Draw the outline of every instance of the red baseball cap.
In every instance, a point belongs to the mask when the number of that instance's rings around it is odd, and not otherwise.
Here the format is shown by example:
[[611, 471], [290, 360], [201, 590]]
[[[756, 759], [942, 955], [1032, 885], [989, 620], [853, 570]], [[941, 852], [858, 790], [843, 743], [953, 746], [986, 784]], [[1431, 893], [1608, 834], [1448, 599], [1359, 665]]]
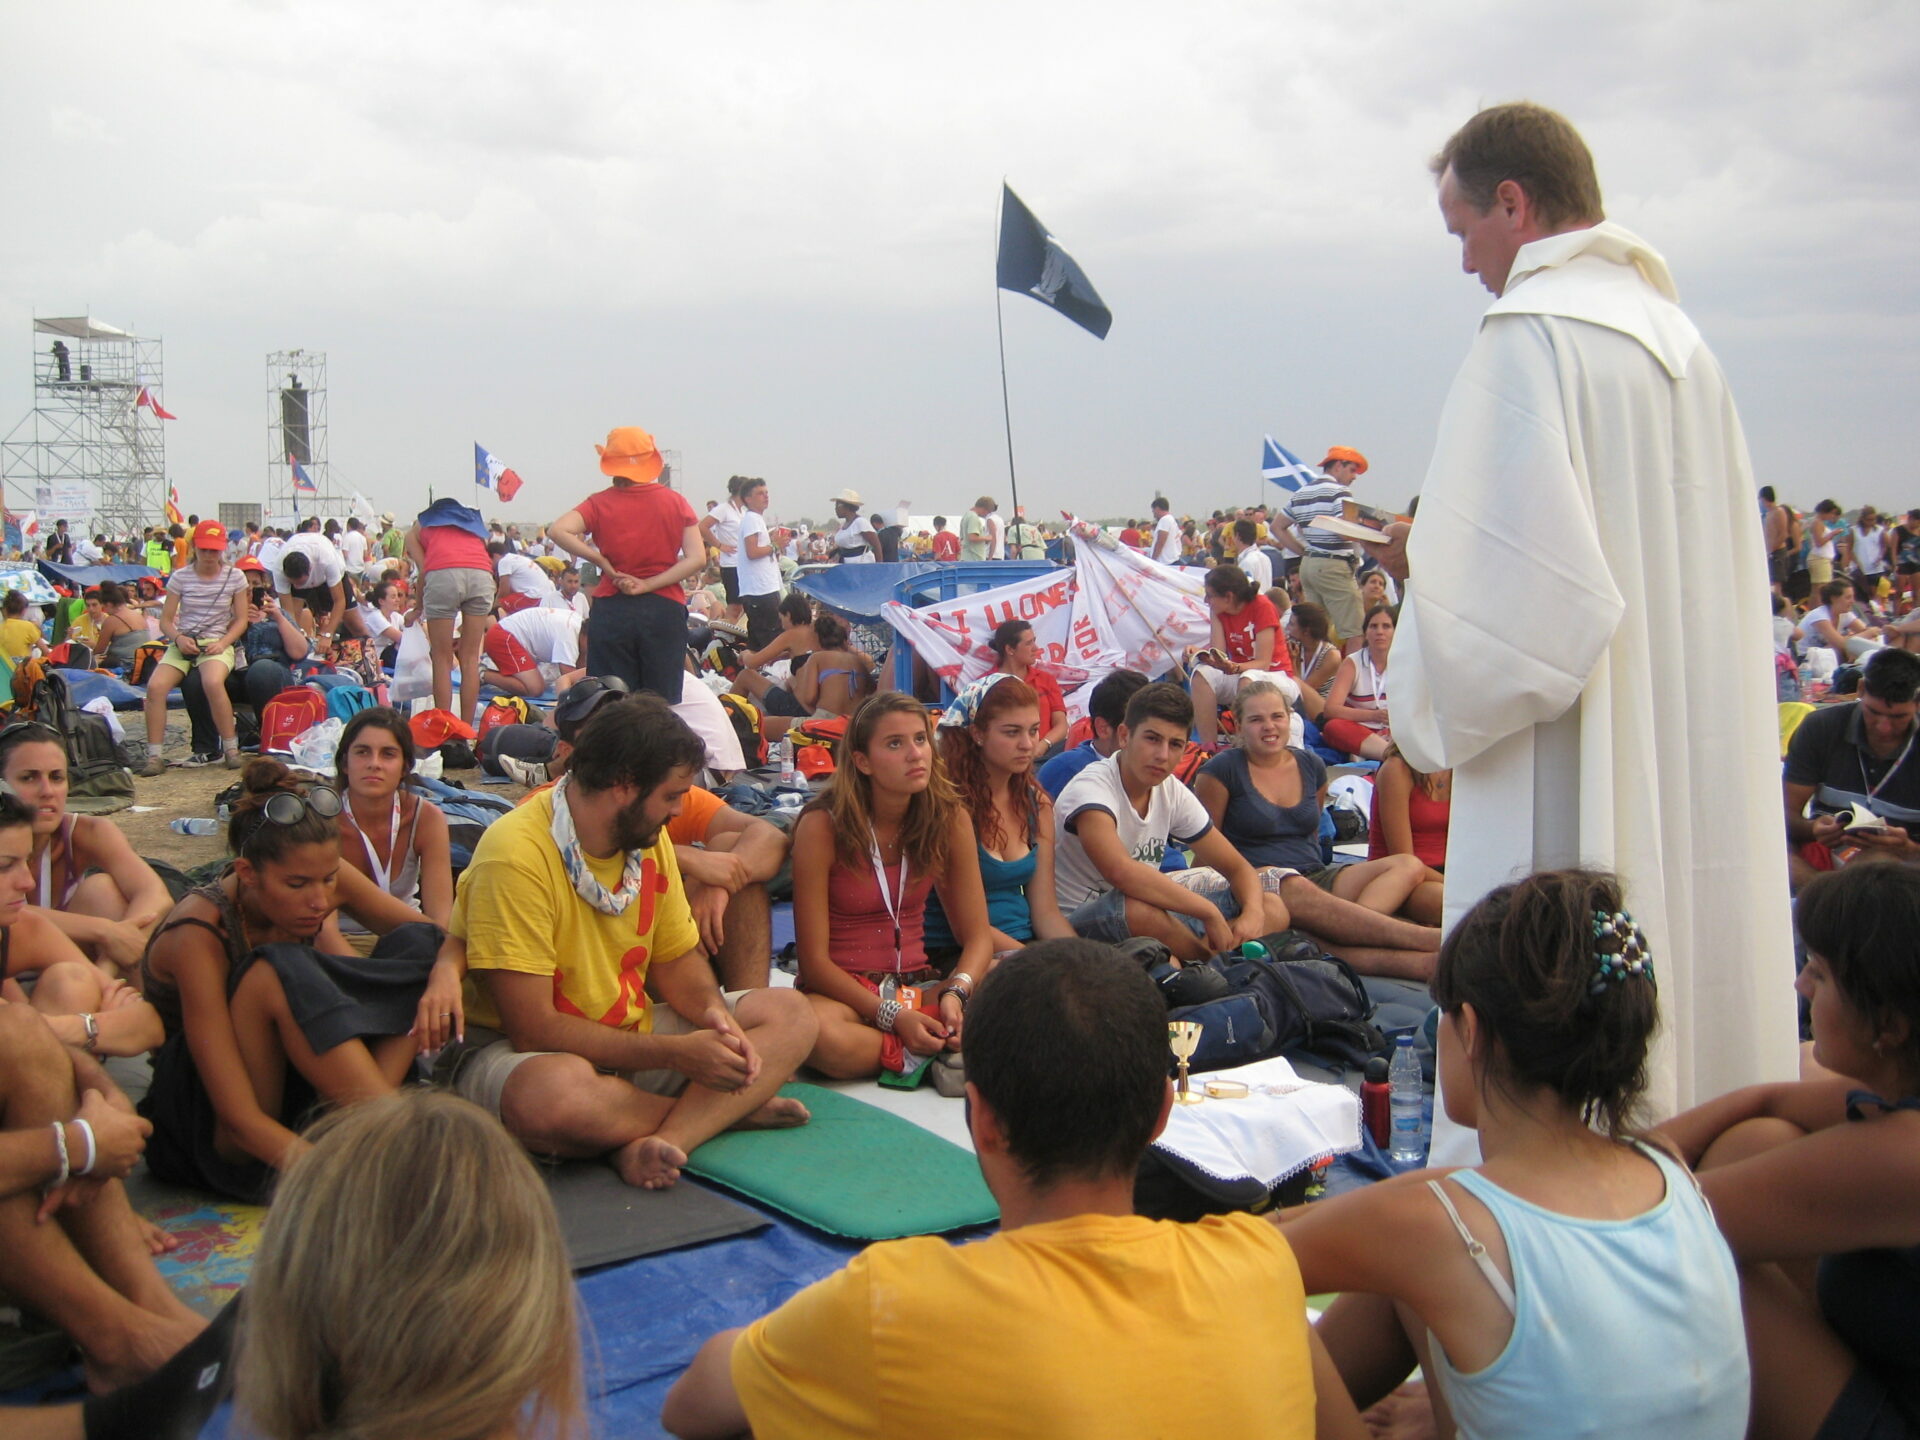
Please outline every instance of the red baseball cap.
[[207, 520], [199, 523], [192, 532], [192, 549], [215, 549], [224, 550], [228, 542], [227, 532], [219, 522], [214, 520]]
[[248, 556], [241, 559], [237, 564], [236, 568], [242, 571], [246, 571], [262, 573], [270, 573], [265, 565], [254, 556]]
[[449, 711], [435, 708], [411, 717], [410, 728], [415, 743], [424, 749], [432, 750], [455, 738], [471, 741], [476, 738], [476, 730]]

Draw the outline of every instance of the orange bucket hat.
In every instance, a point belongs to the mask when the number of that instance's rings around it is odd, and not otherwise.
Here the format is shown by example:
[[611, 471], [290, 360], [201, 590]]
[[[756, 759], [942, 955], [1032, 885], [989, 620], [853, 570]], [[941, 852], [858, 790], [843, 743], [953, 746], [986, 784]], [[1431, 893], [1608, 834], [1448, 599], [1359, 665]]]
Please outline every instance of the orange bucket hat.
[[652, 435], [639, 427], [617, 427], [609, 432], [606, 444], [595, 447], [601, 458], [600, 467], [606, 475], [624, 477], [643, 483], [657, 480], [665, 465]]
[[1365, 474], [1368, 468], [1368, 463], [1363, 455], [1355, 449], [1342, 446], [1331, 446], [1321, 464], [1322, 468], [1333, 461], [1341, 461], [1351, 463], [1359, 474]]

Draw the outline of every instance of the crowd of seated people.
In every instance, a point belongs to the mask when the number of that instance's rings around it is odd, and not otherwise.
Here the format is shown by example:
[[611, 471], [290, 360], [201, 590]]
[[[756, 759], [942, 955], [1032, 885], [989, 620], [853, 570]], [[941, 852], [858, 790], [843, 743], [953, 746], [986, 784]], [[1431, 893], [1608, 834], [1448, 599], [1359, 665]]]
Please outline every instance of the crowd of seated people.
[[[960, 1250], [931, 1239], [879, 1247], [747, 1329], [715, 1336], [673, 1391], [664, 1421], [676, 1434], [839, 1433], [888, 1421], [1002, 1434], [1157, 1425], [1165, 1326], [1237, 1347], [1168, 1423], [1187, 1433], [1348, 1435], [1419, 1366], [1439, 1434], [1625, 1433], [1876, 1437], [1920, 1433], [1916, 1287], [1920, 999], [1911, 962], [1920, 840], [1908, 815], [1920, 658], [1866, 645], [1860, 695], [1803, 723], [1786, 768], [1812, 1044], [1801, 1082], [1726, 1095], [1648, 1131], [1639, 1105], [1658, 1008], [1657, 964], [1611, 877], [1572, 869], [1515, 878], [1440, 936], [1451, 776], [1418, 772], [1392, 745], [1385, 674], [1395, 625], [1387, 576], [1364, 582], [1365, 627], [1343, 657], [1315, 605], [1278, 603], [1225, 563], [1204, 580], [1215, 635], [1187, 690], [1118, 671], [1089, 690], [1086, 740], [1065, 749], [1066, 707], [1020, 620], [993, 635], [994, 669], [934, 713], [888, 685], [839, 619], [793, 594], [734, 686], [776, 719], [844, 719], [835, 767], [787, 834], [700, 787], [710, 751], [666, 704], [599, 675], [564, 690], [550, 783], [489, 829], [456, 887], [444, 814], [410, 783], [414, 733], [397, 711], [363, 710], [341, 736], [332, 787], [244, 759], [225, 872], [179, 901], [108, 823], [67, 815], [60, 733], [28, 724], [1, 738], [0, 921], [0, 1023], [16, 1043], [0, 1065], [0, 1215], [56, 1224], [4, 1263], [0, 1283], [73, 1332], [105, 1387], [162, 1383], [210, 1342], [148, 1280], [161, 1237], [110, 1196], [137, 1154], [160, 1178], [248, 1200], [279, 1190], [286, 1232], [363, 1211], [334, 1184], [347, 1156], [417, 1176], [381, 1139], [399, 1133], [489, 1160], [506, 1197], [533, 1156], [604, 1159], [633, 1186], [671, 1187], [697, 1147], [723, 1130], [809, 1123], [780, 1085], [804, 1070], [845, 1081], [927, 1068], [940, 1093], [968, 1097], [967, 1128], [1003, 1215], [1000, 1237]], [[1132, 1169], [1168, 1114], [1163, 999], [1108, 944], [1144, 935], [1189, 964], [1290, 929], [1371, 974], [1432, 983], [1449, 1113], [1481, 1132], [1480, 1166], [1401, 1177], [1284, 1216], [1173, 1227], [1132, 1217]], [[472, 629], [475, 680], [536, 696], [585, 657], [579, 616], [546, 564], [456, 526], [398, 578], [333, 565], [314, 531], [231, 566], [205, 524], [188, 530], [159, 618], [168, 649], [148, 686], [186, 691], [200, 756], [234, 757], [232, 712], [339, 637], [390, 647], [409, 606], [441, 628], [446, 683]], [[294, 1315], [283, 1292], [258, 1334], [300, 1322], [313, 1353], [353, 1350], [327, 1394], [301, 1396], [242, 1324], [241, 1403], [266, 1433], [323, 1434], [362, 1400], [400, 1412], [389, 1372], [326, 1314]], [[1328, 762], [1300, 743], [1302, 711], [1331, 749], [1377, 764], [1367, 859], [1335, 864], [1325, 846]], [[487, 1434], [578, 1414], [577, 1349], [562, 1325], [553, 1368], [489, 1387]], [[965, 1373], [930, 1397], [888, 1385], [878, 1357], [937, 1317], [978, 1340]], [[798, 983], [775, 983], [767, 886], [791, 863]], [[95, 1059], [151, 1052], [155, 1079], [136, 1121]], [[1849, 584], [1797, 628], [1858, 639]], [[1228, 701], [1231, 743], [1200, 764], [1192, 736]], [[101, 590], [87, 629], [106, 652], [122, 597]], [[546, 1236], [538, 1206], [505, 1223], [504, 1248]], [[292, 1250], [261, 1257], [260, 1288], [296, 1280]], [[1343, 1293], [1316, 1332], [1301, 1320], [1302, 1296]], [[473, 1105], [409, 1093], [421, 1070]], [[866, 1304], [874, 1284], [914, 1298], [895, 1312]], [[1847, 828], [1859, 803], [1889, 823]]]

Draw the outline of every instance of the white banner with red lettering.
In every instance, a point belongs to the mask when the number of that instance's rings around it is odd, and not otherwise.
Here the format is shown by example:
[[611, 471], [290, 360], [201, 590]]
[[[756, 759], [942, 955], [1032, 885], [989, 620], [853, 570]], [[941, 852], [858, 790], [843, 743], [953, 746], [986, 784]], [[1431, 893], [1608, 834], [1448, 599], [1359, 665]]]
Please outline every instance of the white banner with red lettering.
[[998, 661], [987, 644], [996, 628], [1008, 619], [1029, 621], [1042, 650], [1039, 662], [1059, 681], [1074, 719], [1085, 713], [1084, 686], [1116, 668], [1131, 668], [1155, 677], [1165, 672], [1191, 647], [1209, 643], [1210, 617], [1203, 602], [1199, 573], [1162, 565], [1119, 545], [1093, 527], [1075, 524], [1077, 565], [1007, 585], [916, 608], [889, 601], [881, 612], [924, 662], [955, 688], [990, 672]]

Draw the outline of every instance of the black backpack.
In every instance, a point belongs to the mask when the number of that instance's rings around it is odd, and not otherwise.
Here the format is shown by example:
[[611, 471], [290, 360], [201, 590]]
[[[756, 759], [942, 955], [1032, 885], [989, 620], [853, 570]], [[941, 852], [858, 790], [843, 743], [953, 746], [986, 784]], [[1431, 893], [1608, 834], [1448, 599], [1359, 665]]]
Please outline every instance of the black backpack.
[[1336, 1069], [1362, 1066], [1367, 1059], [1388, 1052], [1386, 1036], [1371, 1022], [1375, 1006], [1358, 974], [1346, 963], [1294, 932], [1282, 931], [1265, 937], [1268, 959], [1215, 958], [1204, 963], [1225, 981], [1224, 994], [1170, 1010], [1170, 1019], [1200, 1021], [1204, 1032], [1190, 1067], [1197, 1071], [1225, 1069], [1279, 1054]]
[[32, 718], [59, 732], [68, 754], [69, 808], [79, 813], [106, 813], [125, 808], [135, 795], [133, 777], [124, 764], [106, 719], [77, 707], [64, 677], [51, 669], [34, 685], [30, 703]]

